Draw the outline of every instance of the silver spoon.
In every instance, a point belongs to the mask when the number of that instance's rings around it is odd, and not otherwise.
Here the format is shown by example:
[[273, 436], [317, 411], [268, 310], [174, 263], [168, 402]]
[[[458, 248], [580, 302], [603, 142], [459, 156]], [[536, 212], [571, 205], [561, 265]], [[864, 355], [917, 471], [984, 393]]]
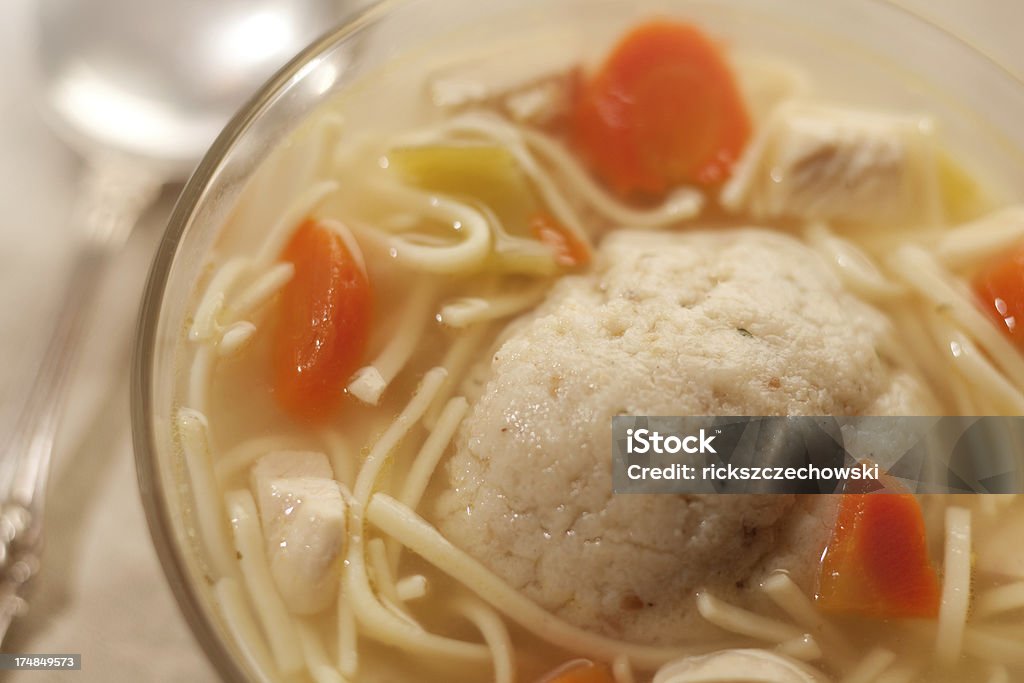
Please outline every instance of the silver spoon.
[[99, 280], [109, 260], [125, 242], [138, 219], [166, 182], [184, 179], [233, 112], [275, 70], [338, 19], [342, 0], [42, 0], [39, 5], [38, 48], [44, 112], [57, 132], [85, 158], [85, 169], [72, 216], [82, 225], [82, 239], [52, 336], [20, 419], [0, 459], [0, 642], [14, 617], [26, 608], [21, 589], [37, 573], [42, 542], [44, 498], [55, 435], [67, 394], [69, 374]]

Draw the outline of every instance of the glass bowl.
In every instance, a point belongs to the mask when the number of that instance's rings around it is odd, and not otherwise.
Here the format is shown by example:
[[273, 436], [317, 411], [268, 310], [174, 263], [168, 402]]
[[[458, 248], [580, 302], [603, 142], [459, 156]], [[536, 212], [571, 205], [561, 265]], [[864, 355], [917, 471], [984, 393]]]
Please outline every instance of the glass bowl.
[[691, 19], [732, 45], [784, 57], [805, 66], [822, 94], [845, 100], [927, 111], [937, 117], [951, 152], [985, 169], [1006, 200], [1020, 200], [1024, 187], [1011, 182], [1024, 176], [1024, 84], [972, 47], [909, 12], [883, 0], [833, 0], [818, 2], [763, 0], [671, 0], [626, 2], [614, 0], [534, 0], [479, 2], [468, 0], [410, 0], [380, 3], [318, 40], [273, 77], [224, 129], [184, 189], [171, 218], [150, 275], [141, 312], [132, 378], [132, 421], [140, 489], [155, 547], [179, 604], [195, 636], [222, 677], [229, 681], [257, 680], [217, 610], [206, 565], [188, 518], [192, 497], [171, 421], [179, 364], [184, 352], [183, 334], [190, 297], [221, 226], [243, 187], [272, 149], [324, 101], [401, 56], [425, 52], [452, 36], [471, 44], [487, 45], [487, 40], [553, 25], [568, 26], [600, 45], [611, 37], [607, 27], [650, 15], [671, 14]]

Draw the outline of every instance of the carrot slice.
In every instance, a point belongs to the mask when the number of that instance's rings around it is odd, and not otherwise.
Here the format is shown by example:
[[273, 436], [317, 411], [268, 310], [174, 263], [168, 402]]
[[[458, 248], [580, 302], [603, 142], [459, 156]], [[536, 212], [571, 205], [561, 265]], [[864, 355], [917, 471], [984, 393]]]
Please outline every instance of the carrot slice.
[[710, 187], [726, 180], [749, 137], [751, 128], [737, 85], [721, 51], [705, 34], [691, 25], [667, 21], [655, 21], [638, 26], [623, 38], [594, 77], [578, 86], [571, 121], [573, 142], [593, 171], [621, 195], [659, 195], [676, 185], [691, 183]]
[[558, 265], [567, 268], [572, 268], [587, 265], [590, 261], [591, 255], [589, 246], [580, 240], [548, 213], [542, 212], [534, 215], [529, 222], [530, 231], [538, 240], [549, 247], [555, 253], [555, 260]]
[[975, 291], [986, 311], [1020, 349], [1024, 350], [1024, 248], [1020, 248], [996, 260], [977, 275], [974, 282]]
[[914, 495], [893, 493], [845, 494], [840, 502], [836, 524], [821, 563], [816, 602], [826, 611], [877, 618], [935, 618], [939, 612], [940, 586], [937, 574], [928, 559], [925, 526], [920, 507]]
[[606, 666], [585, 660], [578, 660], [577, 662], [566, 665], [541, 679], [541, 683], [614, 683], [614, 678]]
[[280, 321], [277, 326], [273, 352], [274, 392], [279, 405], [291, 416], [308, 421], [324, 419], [343, 395], [344, 384], [359, 366], [364, 354], [369, 333], [372, 303], [371, 286], [360, 261], [338, 233], [312, 220], [306, 220], [296, 231], [281, 255], [281, 259], [295, 264], [295, 275], [282, 292]]

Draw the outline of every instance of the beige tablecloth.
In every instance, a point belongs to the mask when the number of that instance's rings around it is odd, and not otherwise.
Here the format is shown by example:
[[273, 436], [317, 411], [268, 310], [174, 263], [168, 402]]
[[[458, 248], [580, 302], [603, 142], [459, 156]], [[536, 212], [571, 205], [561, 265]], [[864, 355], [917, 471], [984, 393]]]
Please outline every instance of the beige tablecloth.
[[[24, 672], [8, 677], [12, 681], [202, 681], [215, 679], [211, 669], [182, 621], [152, 550], [137, 493], [130, 445], [127, 392], [127, 362], [139, 294], [170, 201], [166, 200], [148, 216], [110, 272], [76, 378], [71, 410], [60, 434], [48, 521], [49, 545], [30, 614], [15, 625], [7, 651], [46, 653], [83, 653], [82, 672]], [[74, 227], [66, 223], [78, 170], [76, 159], [41, 123], [32, 100], [30, 0], [5, 0], [0, 3], [0, 360], [0, 430], [6, 430], [17, 412], [48, 333], [50, 319], [74, 242]], [[1016, 41], [1024, 9], [1018, 0], [904, 0], [905, 4], [930, 12], [1024, 74], [1024, 52]]]

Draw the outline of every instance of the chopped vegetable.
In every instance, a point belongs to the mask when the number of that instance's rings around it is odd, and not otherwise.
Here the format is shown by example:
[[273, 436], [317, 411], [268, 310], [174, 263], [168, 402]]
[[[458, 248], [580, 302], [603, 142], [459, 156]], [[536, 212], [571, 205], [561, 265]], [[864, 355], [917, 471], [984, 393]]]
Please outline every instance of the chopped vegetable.
[[844, 494], [840, 502], [836, 523], [821, 564], [816, 602], [826, 611], [876, 618], [935, 618], [939, 612], [940, 586], [937, 575], [928, 558], [925, 526], [919, 503], [913, 495], [901, 493], [877, 493], [873, 494]]
[[1018, 347], [1024, 349], [1024, 246], [1003, 256], [981, 271], [975, 279], [974, 288], [981, 302], [982, 306]]
[[530, 217], [539, 210], [539, 204], [528, 181], [515, 157], [504, 147], [492, 144], [467, 143], [463, 144], [436, 144], [413, 147], [402, 147], [392, 150], [388, 156], [391, 167], [397, 169], [405, 180], [424, 189], [483, 204], [495, 214], [509, 233], [522, 235], [526, 233]]
[[540, 683], [614, 683], [614, 679], [608, 668], [604, 665], [584, 660], [579, 660], [566, 665], [542, 678]]
[[345, 384], [362, 361], [369, 333], [372, 302], [371, 287], [354, 244], [350, 246], [338, 233], [315, 221], [307, 220], [298, 228], [281, 255], [281, 259], [295, 264], [295, 275], [282, 292], [281, 315], [274, 341], [273, 357], [274, 389], [277, 400], [284, 410], [294, 417], [305, 420], [317, 420], [326, 417], [342, 397]]
[[937, 160], [938, 182], [946, 216], [952, 224], [960, 224], [977, 218], [989, 210], [990, 201], [985, 191], [974, 177], [947, 151], [940, 151]]
[[589, 246], [581, 241], [548, 213], [541, 212], [534, 215], [530, 222], [530, 231], [539, 241], [551, 248], [555, 255], [556, 264], [566, 268], [572, 268], [587, 265], [590, 261], [591, 255]]
[[508, 149], [499, 145], [476, 143], [453, 143], [396, 148], [389, 153], [389, 164], [399, 172], [405, 181], [427, 190], [445, 194], [485, 207], [500, 221], [501, 228], [495, 236], [496, 248], [506, 269], [543, 274], [549, 273], [555, 268], [544, 249], [523, 252], [524, 241], [534, 247], [533, 239], [540, 241], [554, 254], [554, 263], [565, 268], [586, 265], [590, 259], [590, 248], [545, 211], [540, 200], [515, 157]]
[[751, 128], [738, 87], [719, 48], [697, 28], [687, 24], [657, 20], [635, 28], [617, 46], [599, 71], [588, 81], [579, 85], [571, 124], [574, 143], [595, 173], [621, 195], [659, 195], [680, 184], [717, 185], [725, 180], [747, 142]]

